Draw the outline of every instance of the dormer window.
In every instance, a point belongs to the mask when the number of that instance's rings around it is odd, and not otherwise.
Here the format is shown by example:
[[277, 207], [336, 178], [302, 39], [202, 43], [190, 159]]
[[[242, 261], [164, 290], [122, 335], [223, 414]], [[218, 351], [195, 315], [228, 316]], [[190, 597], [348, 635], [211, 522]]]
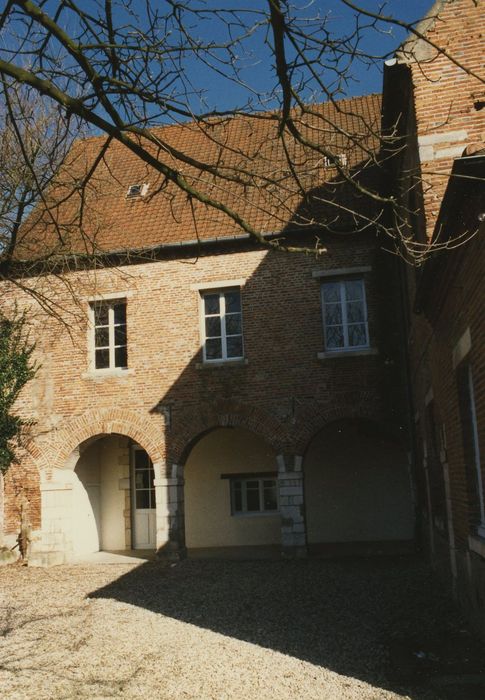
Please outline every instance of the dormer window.
[[149, 186], [147, 183], [142, 183], [140, 184], [134, 184], [130, 185], [126, 194], [126, 199], [132, 199], [140, 197], [144, 197], [147, 194]]
[[341, 153], [334, 156], [334, 159], [326, 156], [323, 157], [323, 164], [324, 168], [336, 167], [337, 163], [340, 167], [346, 167], [348, 163], [347, 153]]

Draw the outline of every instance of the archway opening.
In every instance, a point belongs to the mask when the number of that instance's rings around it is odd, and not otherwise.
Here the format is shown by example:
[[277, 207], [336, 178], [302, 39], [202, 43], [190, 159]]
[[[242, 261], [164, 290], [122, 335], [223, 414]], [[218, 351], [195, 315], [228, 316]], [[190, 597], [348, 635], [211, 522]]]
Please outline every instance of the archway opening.
[[343, 420], [328, 425], [311, 441], [305, 456], [304, 465], [306, 517], [308, 543], [311, 551], [323, 553], [335, 553], [377, 551], [402, 551], [408, 548], [414, 537], [414, 513], [411, 484], [406, 453], [397, 443], [382, 433], [377, 425], [363, 420]]
[[265, 441], [250, 431], [240, 428], [217, 428], [202, 436], [193, 447], [186, 462], [184, 473], [185, 483], [184, 511], [185, 515], [185, 537], [189, 556], [200, 556], [230, 551], [236, 556], [251, 547], [253, 554], [257, 551], [267, 553], [267, 548], [279, 545], [281, 537], [281, 526], [278, 501], [276, 453]]
[[153, 465], [146, 451], [131, 439], [119, 434], [97, 435], [79, 446], [79, 455], [72, 474], [72, 502], [70, 510], [72, 526], [72, 550], [74, 555], [81, 555], [99, 551], [120, 551], [134, 549], [156, 549], [156, 510]]

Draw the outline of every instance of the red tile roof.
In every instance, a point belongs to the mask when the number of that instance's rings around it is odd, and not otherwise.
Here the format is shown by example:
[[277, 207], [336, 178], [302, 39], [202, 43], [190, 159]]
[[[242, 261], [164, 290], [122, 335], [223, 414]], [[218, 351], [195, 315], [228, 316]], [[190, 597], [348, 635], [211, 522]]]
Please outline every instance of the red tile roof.
[[[374, 211], [368, 197], [358, 196], [321, 154], [297, 142], [286, 131], [283, 139], [278, 136], [278, 121], [270, 113], [160, 127], [151, 131], [163, 145], [149, 145], [150, 153], [184, 176], [189, 186], [230, 207], [261, 233], [271, 233], [322, 223], [330, 228], [362, 227], [361, 215], [372, 218]], [[79, 187], [86, 173], [90, 171], [106, 141], [105, 135], [76, 142], [49, 195], [49, 211], [41, 207], [36, 210], [24, 230], [19, 257], [30, 258], [47, 250], [59, 252], [123, 251], [191, 241], [233, 237], [245, 231], [226, 214], [198, 201], [172, 183], [119, 142], [112, 140], [85, 188]], [[377, 187], [374, 157], [379, 148], [380, 95], [368, 96], [307, 107], [305, 113], [291, 112], [305, 138], [315, 141], [336, 155], [344, 154], [348, 163], [344, 168], [369, 186]], [[145, 183], [149, 186], [145, 197], [127, 197], [128, 187]], [[200, 164], [188, 164], [174, 151], [181, 152]], [[299, 181], [294, 176], [285, 153], [286, 148]], [[206, 170], [205, 166], [218, 169], [216, 175]], [[301, 188], [310, 193], [305, 203]], [[344, 212], [332, 202], [345, 205]]]

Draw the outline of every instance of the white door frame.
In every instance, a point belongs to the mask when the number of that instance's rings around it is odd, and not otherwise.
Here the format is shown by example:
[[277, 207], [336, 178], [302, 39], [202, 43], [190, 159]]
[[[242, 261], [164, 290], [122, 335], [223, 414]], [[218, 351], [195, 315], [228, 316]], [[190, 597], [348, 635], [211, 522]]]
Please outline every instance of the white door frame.
[[[147, 452], [140, 446], [132, 443], [130, 451], [130, 474], [132, 541], [132, 545], [133, 549], [156, 549], [156, 517], [155, 488], [153, 484], [154, 474], [153, 464]], [[149, 467], [152, 473], [152, 478], [149, 477], [148, 485], [143, 484], [143, 487], [137, 488], [136, 483], [136, 471], [135, 456], [137, 452], [142, 452], [147, 456]], [[149, 504], [148, 508], [137, 508], [137, 492], [146, 492]], [[145, 536], [141, 533], [143, 529]]]

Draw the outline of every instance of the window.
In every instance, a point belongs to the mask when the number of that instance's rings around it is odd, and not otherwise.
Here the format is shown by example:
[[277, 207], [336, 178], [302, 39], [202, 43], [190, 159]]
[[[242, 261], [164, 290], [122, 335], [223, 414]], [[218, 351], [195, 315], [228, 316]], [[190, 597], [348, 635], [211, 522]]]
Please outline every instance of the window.
[[360, 279], [350, 279], [348, 280], [326, 282], [322, 284], [322, 301], [325, 341], [325, 347], [327, 351], [333, 351], [350, 350], [369, 347], [369, 341], [364, 281]]
[[479, 447], [478, 432], [474, 394], [474, 385], [471, 365], [466, 361], [462, 361], [458, 366], [456, 372], [462, 439], [466, 471], [468, 478], [471, 509], [472, 526], [477, 529], [480, 536], [485, 537], [485, 504]]
[[243, 359], [242, 313], [241, 308], [241, 296], [239, 288], [222, 291], [208, 292], [202, 294], [203, 310], [203, 326], [202, 330], [203, 342], [203, 356], [205, 362], [224, 361]]
[[323, 156], [323, 164], [325, 168], [334, 167], [336, 163], [342, 167], [346, 167], [348, 162], [347, 155], [348, 154], [342, 153], [334, 156], [334, 159], [327, 156]]
[[231, 479], [231, 509], [233, 515], [263, 513], [274, 513], [278, 511], [278, 503], [276, 478], [259, 478], [251, 477], [249, 478], [243, 478]]
[[92, 323], [94, 335], [93, 344], [93, 366], [95, 370], [112, 369], [127, 369], [127, 336], [126, 313], [126, 300], [114, 300], [112, 301], [96, 301], [91, 304], [92, 316]]
[[148, 191], [149, 185], [145, 183], [141, 184], [134, 184], [130, 185], [126, 194], [126, 199], [131, 199], [139, 197], [144, 197]]
[[132, 455], [133, 463], [132, 473], [133, 483], [134, 504], [136, 509], [156, 509], [155, 497], [154, 476], [154, 470], [153, 465], [149, 456], [142, 448], [134, 447]]

